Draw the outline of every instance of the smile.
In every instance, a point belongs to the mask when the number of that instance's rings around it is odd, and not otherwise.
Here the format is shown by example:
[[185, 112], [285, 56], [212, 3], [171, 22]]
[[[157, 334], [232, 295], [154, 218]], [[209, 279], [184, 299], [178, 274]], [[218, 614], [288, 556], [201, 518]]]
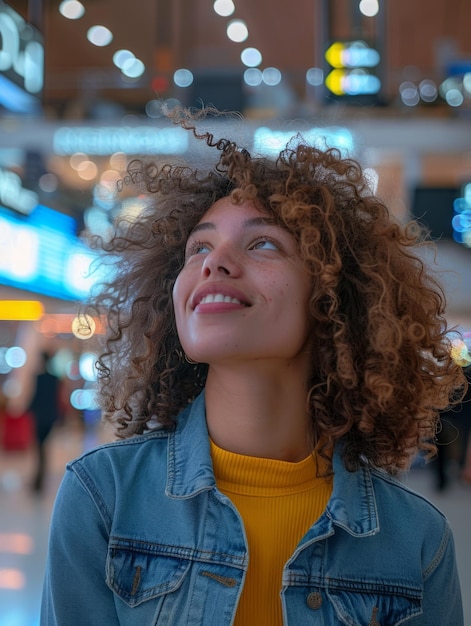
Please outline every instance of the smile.
[[245, 304], [238, 299], [221, 293], [216, 293], [214, 294], [208, 294], [200, 300], [199, 304], [220, 303], [224, 302], [225, 303], [230, 303], [237, 304], [246, 306]]

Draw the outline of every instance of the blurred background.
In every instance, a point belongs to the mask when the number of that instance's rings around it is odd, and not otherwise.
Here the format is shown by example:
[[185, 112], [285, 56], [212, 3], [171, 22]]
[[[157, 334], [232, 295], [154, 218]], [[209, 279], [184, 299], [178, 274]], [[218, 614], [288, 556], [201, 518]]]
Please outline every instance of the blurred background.
[[[256, 0], [13, 0], [0, 2], [0, 626], [30, 626], [39, 624], [39, 603], [50, 511], [66, 461], [112, 436], [102, 428], [95, 400], [95, 357], [103, 330], [100, 320], [77, 315], [96, 278], [91, 272], [94, 256], [87, 243], [91, 234], [106, 237], [115, 218], [123, 214], [137, 217], [147, 202], [144, 193], [126, 179], [126, 164], [136, 156], [149, 153], [158, 161], [204, 158], [188, 134], [170, 125], [163, 114], [177, 104], [200, 107], [204, 104], [244, 114], [246, 122], [210, 120], [205, 123], [221, 137], [226, 123], [250, 152], [271, 155], [298, 132], [319, 146], [333, 146], [363, 162], [373, 187], [401, 221], [419, 217], [437, 243], [437, 256], [426, 258], [445, 282], [448, 322], [460, 332], [454, 344], [455, 359], [466, 369], [470, 364], [471, 322], [471, 3], [467, 0], [446, 3], [441, 0]], [[435, 502], [449, 517], [454, 528], [463, 583], [467, 626], [471, 626], [471, 549], [467, 529], [471, 520], [471, 462], [468, 445], [470, 420], [465, 407], [445, 418], [438, 461], [426, 466], [418, 459], [406, 481]]]

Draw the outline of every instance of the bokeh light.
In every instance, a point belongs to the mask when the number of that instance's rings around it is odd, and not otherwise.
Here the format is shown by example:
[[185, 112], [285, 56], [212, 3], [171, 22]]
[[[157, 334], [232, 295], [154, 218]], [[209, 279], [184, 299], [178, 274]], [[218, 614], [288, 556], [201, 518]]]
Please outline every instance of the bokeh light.
[[19, 368], [24, 366], [27, 360], [27, 353], [22, 347], [18, 346], [13, 346], [8, 349], [5, 354], [5, 360], [6, 364], [12, 368]]
[[260, 85], [263, 81], [263, 77], [262, 73], [259, 69], [255, 68], [250, 68], [244, 71], [244, 81], [248, 86], [255, 87]]
[[94, 320], [91, 316], [84, 314], [75, 317], [72, 322], [72, 327], [71, 329], [73, 334], [76, 338], [84, 340], [88, 339], [94, 335], [96, 328], [96, 324]]
[[175, 71], [173, 77], [174, 82], [178, 87], [182, 87], [184, 88], [188, 87], [192, 84], [194, 79], [193, 74], [189, 69], [182, 68]]
[[377, 15], [379, 11], [379, 4], [378, 0], [361, 0], [359, 4], [359, 9], [362, 14], [367, 17], [373, 17]]
[[274, 86], [278, 85], [281, 81], [282, 75], [279, 69], [274, 67], [268, 67], [263, 70], [262, 74], [262, 78], [264, 83], [269, 86]]
[[144, 74], [145, 70], [145, 65], [139, 58], [133, 57], [134, 58], [129, 58], [123, 62], [121, 69], [122, 73], [126, 76], [130, 78], [137, 78]]
[[94, 45], [101, 47], [107, 46], [111, 43], [113, 39], [113, 35], [111, 31], [106, 27], [102, 25], [95, 25], [90, 28], [87, 33], [87, 39]]
[[125, 62], [134, 59], [135, 55], [130, 51], [126, 49], [120, 49], [114, 53], [113, 58], [113, 64], [121, 70]]
[[77, 0], [63, 0], [59, 6], [59, 11], [62, 15], [68, 19], [75, 20], [81, 18], [85, 12], [85, 8], [82, 3]]
[[230, 21], [227, 26], [226, 30], [228, 38], [232, 41], [237, 42], [241, 42], [245, 41], [248, 37], [248, 29], [246, 23], [242, 20], [236, 19]]
[[306, 73], [306, 79], [307, 83], [313, 86], [319, 86], [323, 84], [324, 80], [324, 71], [320, 68], [314, 67], [308, 69]]
[[260, 65], [262, 61], [262, 56], [259, 50], [253, 47], [249, 47], [244, 49], [241, 53], [241, 60], [244, 65], [248, 67], [256, 67]]
[[214, 11], [219, 15], [223, 17], [226, 17], [233, 14], [235, 10], [235, 6], [232, 0], [215, 0], [213, 7]]

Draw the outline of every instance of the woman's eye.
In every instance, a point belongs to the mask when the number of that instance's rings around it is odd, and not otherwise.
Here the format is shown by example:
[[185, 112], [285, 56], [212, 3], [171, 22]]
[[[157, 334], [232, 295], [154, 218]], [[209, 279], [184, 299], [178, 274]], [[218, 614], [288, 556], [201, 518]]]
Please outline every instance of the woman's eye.
[[279, 246], [277, 243], [270, 239], [264, 238], [262, 238], [258, 240], [252, 245], [252, 249], [273, 250], [279, 250]]
[[198, 241], [194, 241], [188, 246], [186, 256], [187, 258], [191, 256], [204, 253], [208, 253], [210, 250], [209, 245], [203, 242]]

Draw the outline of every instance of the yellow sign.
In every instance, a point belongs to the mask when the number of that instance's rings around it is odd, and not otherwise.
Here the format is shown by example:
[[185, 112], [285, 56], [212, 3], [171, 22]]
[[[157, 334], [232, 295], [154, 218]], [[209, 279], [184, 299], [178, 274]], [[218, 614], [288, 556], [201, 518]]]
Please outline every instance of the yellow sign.
[[354, 69], [357, 68], [373, 68], [379, 65], [380, 61], [380, 56], [379, 51], [371, 47], [365, 41], [357, 40], [358, 41], [345, 42], [337, 41], [330, 46], [325, 53], [325, 58], [332, 67], [337, 69], [346, 68]]
[[344, 51], [346, 47], [343, 43], [339, 42], [335, 42], [329, 47], [325, 53], [325, 58], [330, 65], [335, 68], [341, 68], [345, 67], [343, 56]]
[[329, 73], [325, 80], [325, 85], [330, 91], [336, 95], [345, 95], [345, 90], [343, 86], [343, 83], [347, 74], [347, 71], [342, 69], [335, 69]]
[[0, 320], [37, 321], [43, 316], [44, 310], [42, 303], [38, 301], [18, 300], [0, 300]]

